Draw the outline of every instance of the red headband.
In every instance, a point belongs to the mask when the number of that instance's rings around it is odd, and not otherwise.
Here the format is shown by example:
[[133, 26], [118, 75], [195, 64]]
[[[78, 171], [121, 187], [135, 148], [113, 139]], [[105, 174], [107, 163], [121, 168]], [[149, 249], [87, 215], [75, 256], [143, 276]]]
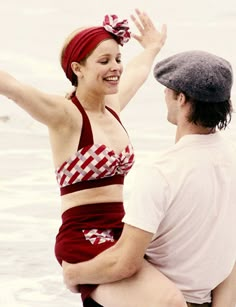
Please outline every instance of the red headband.
[[92, 27], [84, 30], [80, 32], [70, 41], [65, 50], [63, 55], [62, 62], [62, 66], [65, 73], [68, 79], [72, 82], [73, 72], [71, 68], [71, 62], [78, 62], [85, 58], [87, 54], [94, 50], [99, 43], [104, 40], [109, 39], [115, 39], [121, 46], [130, 39], [130, 34], [128, 25], [127, 20], [123, 20], [122, 22], [118, 22], [118, 19], [116, 15], [106, 15], [103, 23], [103, 27]]

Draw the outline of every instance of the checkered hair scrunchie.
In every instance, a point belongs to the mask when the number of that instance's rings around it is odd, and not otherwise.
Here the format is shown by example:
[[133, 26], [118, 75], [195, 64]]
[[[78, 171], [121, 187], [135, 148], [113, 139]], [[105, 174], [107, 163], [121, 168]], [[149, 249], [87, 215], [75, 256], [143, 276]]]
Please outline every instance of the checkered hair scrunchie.
[[118, 19], [117, 15], [111, 14], [113, 15], [105, 15], [104, 19], [103, 24], [104, 29], [109, 32], [116, 36], [116, 38], [119, 44], [123, 47], [124, 43], [128, 42], [131, 36], [131, 33], [129, 29], [128, 21], [125, 19], [121, 21], [118, 21]]

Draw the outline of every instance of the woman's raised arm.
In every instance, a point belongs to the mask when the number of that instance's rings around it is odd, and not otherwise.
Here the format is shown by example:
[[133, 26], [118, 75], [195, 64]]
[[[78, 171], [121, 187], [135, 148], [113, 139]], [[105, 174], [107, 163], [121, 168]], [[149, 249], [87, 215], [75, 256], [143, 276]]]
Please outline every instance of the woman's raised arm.
[[143, 48], [142, 52], [136, 56], [127, 64], [121, 77], [119, 88], [119, 94], [120, 110], [122, 110], [129, 102], [146, 80], [148, 77], [153, 64], [154, 60], [156, 56], [159, 52], [164, 44], [166, 40], [167, 33], [167, 29], [166, 25], [163, 25], [161, 31], [157, 30], [154, 24], [150, 18], [147, 14], [137, 9], [136, 12], [137, 17], [130, 15], [140, 34], [132, 34], [132, 37], [138, 41]]
[[17, 80], [11, 75], [4, 71], [0, 71], [0, 95], [5, 96], [13, 101], [20, 107], [23, 109], [35, 119], [40, 122], [48, 126], [54, 126], [62, 122], [63, 118], [66, 118], [66, 99], [62, 97], [54, 95], [49, 95], [35, 88], [25, 84]]

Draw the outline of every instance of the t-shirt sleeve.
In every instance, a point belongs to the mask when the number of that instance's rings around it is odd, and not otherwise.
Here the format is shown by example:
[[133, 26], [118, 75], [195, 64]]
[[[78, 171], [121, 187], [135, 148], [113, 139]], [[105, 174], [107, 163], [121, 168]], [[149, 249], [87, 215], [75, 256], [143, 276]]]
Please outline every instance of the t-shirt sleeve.
[[126, 203], [125, 202], [126, 213], [123, 219], [123, 222], [130, 225], [152, 233], [156, 233], [160, 223], [162, 221], [165, 211], [167, 199], [168, 187], [167, 183], [158, 168], [151, 165], [144, 166], [138, 166], [134, 173], [133, 184], [131, 188], [130, 196]]

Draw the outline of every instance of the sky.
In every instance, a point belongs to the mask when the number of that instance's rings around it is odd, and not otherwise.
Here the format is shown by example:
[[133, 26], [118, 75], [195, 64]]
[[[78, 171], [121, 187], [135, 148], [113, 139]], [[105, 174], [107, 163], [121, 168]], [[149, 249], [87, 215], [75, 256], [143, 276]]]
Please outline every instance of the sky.
[[[231, 60], [236, 65], [235, 55], [236, 45], [234, 40], [236, 32], [236, 0], [215, 1], [211, 0], [180, 0], [176, 1], [170, 0], [161, 1], [147, 0], [134, 0], [105, 1], [89, 0], [85, 1], [77, 0], [43, 0], [39, 1], [25, 0], [11, 0], [5, 1], [1, 0], [0, 9], [0, 35], [2, 44], [0, 55], [0, 66], [28, 81], [30, 75], [30, 80], [33, 84], [43, 86], [47, 91], [56, 89], [53, 80], [64, 86], [65, 80], [59, 64], [59, 53], [65, 37], [76, 28], [86, 25], [100, 25], [106, 13], [116, 14], [121, 18], [129, 18], [131, 30], [135, 30], [129, 17], [136, 7], [147, 12], [158, 27], [165, 22], [168, 27], [168, 36], [166, 44], [159, 58], [181, 51], [195, 49], [204, 49], [210, 52], [215, 52]], [[129, 50], [139, 50], [137, 42], [130, 42]], [[132, 55], [125, 46], [124, 54]]]

